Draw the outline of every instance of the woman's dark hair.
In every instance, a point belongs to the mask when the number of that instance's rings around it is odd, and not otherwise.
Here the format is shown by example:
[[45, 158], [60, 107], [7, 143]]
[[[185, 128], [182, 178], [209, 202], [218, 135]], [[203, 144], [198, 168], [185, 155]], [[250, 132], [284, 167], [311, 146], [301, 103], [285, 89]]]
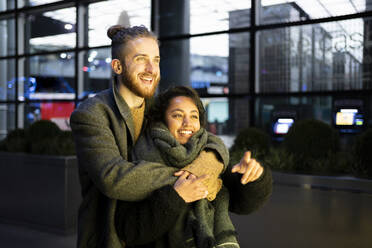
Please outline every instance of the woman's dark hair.
[[107, 31], [107, 36], [112, 40], [111, 47], [111, 51], [112, 59], [117, 59], [122, 60], [121, 55], [122, 50], [130, 40], [134, 40], [134, 39], [146, 37], [147, 38], [151, 38], [158, 42], [157, 37], [143, 25], [139, 26], [127, 27], [120, 25], [115, 25], [110, 27]]
[[202, 102], [198, 94], [195, 90], [190, 87], [182, 86], [176, 86], [168, 89], [162, 93], [159, 94], [155, 99], [153, 105], [152, 105], [148, 115], [150, 122], [165, 122], [165, 113], [169, 106], [171, 100], [176, 97], [181, 96], [189, 97], [194, 103], [198, 109], [199, 113], [199, 119], [201, 128], [206, 126], [206, 112]]

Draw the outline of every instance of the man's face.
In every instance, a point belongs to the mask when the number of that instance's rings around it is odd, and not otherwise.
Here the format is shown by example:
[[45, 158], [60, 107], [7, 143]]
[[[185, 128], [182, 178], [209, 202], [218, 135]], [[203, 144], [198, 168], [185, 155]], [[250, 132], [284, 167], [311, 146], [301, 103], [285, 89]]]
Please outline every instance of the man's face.
[[120, 75], [125, 86], [131, 90], [136, 95], [144, 98], [148, 98], [152, 97], [160, 80], [160, 70], [159, 65], [160, 61], [159, 48], [157, 43], [154, 39], [150, 38], [138, 38], [133, 40], [129, 41], [124, 49], [124, 61], [120, 61], [124, 64], [124, 69], [122, 74]]

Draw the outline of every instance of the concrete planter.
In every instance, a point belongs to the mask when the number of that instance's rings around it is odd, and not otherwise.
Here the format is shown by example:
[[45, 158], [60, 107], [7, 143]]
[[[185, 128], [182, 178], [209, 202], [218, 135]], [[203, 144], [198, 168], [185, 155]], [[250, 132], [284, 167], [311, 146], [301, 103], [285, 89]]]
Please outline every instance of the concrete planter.
[[371, 237], [372, 229], [372, 180], [368, 180], [349, 177], [333, 177], [306, 175], [290, 174], [273, 172], [274, 183], [273, 194], [268, 203], [260, 210], [247, 216], [231, 215], [236, 228], [241, 247], [263, 247], [268, 248], [287, 247], [316, 248], [343, 247], [354, 247], [365, 248], [372, 247], [372, 241]]
[[30, 225], [48, 231], [64, 234], [70, 234], [76, 232], [77, 215], [78, 207], [81, 201], [81, 195], [78, 175], [77, 160], [75, 156], [51, 156], [33, 155], [18, 153], [14, 153], [0, 152], [0, 194], [1, 198], [0, 203], [0, 220], [6, 222]]

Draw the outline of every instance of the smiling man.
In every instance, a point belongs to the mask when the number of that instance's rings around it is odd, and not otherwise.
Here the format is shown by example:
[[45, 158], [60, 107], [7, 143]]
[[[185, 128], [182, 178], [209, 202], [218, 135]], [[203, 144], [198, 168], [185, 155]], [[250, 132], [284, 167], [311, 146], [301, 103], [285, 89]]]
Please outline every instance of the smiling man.
[[[112, 61], [113, 79], [112, 88], [105, 90], [82, 102], [76, 110], [71, 114], [70, 123], [74, 136], [79, 166], [79, 173], [83, 200], [80, 207], [78, 217], [78, 247], [124, 247], [124, 243], [118, 239], [114, 225], [114, 217], [117, 200], [140, 200], [135, 198], [129, 198], [134, 190], [131, 186], [133, 175], [132, 169], [134, 165], [129, 156], [131, 150], [141, 131], [142, 127], [145, 122], [144, 117], [147, 99], [152, 97], [160, 80], [160, 74], [159, 65], [160, 59], [158, 42], [156, 36], [150, 32], [143, 26], [137, 26], [129, 28], [118, 25], [108, 28], [107, 35], [112, 41]], [[147, 167], [141, 171], [143, 167], [139, 166], [138, 173], [144, 176], [149, 176]]]

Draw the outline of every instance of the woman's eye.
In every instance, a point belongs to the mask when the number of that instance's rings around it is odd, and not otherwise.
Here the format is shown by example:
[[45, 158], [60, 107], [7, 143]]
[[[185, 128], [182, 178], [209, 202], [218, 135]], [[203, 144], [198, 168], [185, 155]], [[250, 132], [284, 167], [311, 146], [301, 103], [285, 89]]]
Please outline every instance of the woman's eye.
[[199, 119], [199, 116], [195, 115], [193, 115], [192, 118], [195, 119]]
[[171, 116], [174, 118], [181, 118], [183, 116], [180, 114], [175, 114]]

